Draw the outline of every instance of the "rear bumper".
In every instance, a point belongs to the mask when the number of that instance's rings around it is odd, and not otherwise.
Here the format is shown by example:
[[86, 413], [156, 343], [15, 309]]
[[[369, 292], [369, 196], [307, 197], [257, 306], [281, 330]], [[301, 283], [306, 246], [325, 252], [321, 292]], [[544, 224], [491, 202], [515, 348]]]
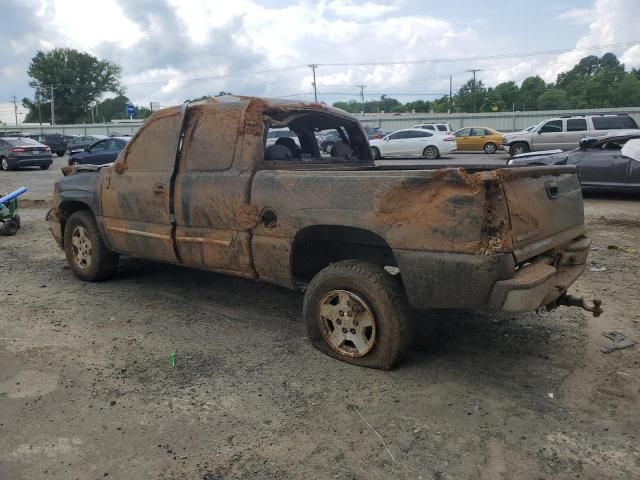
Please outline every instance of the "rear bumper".
[[46, 157], [38, 157], [34, 158], [28, 157], [10, 157], [7, 159], [9, 164], [12, 168], [21, 167], [38, 166], [42, 166], [51, 165], [53, 162], [53, 156], [48, 156]]
[[401, 251], [394, 252], [398, 263], [409, 302], [414, 308], [422, 310], [435, 308], [472, 309], [509, 312], [513, 313], [531, 311], [553, 302], [565, 292], [584, 270], [591, 242], [586, 236], [579, 236], [563, 246], [538, 256], [528, 264], [517, 269], [513, 255], [509, 253], [484, 256], [478, 255], [433, 252]]
[[582, 273], [585, 268], [591, 242], [588, 238], [583, 236], [574, 240], [553, 256], [544, 254], [536, 258], [535, 261], [519, 269], [512, 279], [496, 282], [489, 300], [489, 310], [516, 313], [531, 311], [550, 304], [568, 290], [568, 289]]

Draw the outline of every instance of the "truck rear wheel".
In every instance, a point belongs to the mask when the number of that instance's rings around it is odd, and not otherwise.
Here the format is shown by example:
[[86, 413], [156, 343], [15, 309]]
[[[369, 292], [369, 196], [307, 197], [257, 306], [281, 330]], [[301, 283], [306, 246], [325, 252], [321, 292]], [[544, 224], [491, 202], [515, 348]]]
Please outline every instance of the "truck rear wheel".
[[103, 281], [113, 275], [117, 268], [118, 255], [108, 250], [101, 237], [94, 217], [89, 210], [81, 210], [72, 214], [66, 222], [64, 232], [64, 248], [67, 261], [74, 274], [83, 281]]
[[381, 267], [364, 261], [348, 260], [332, 264], [321, 271], [312, 279], [306, 291], [303, 311], [308, 334], [313, 345], [323, 352], [339, 360], [359, 366], [388, 370], [394, 367], [410, 348], [413, 328], [413, 321], [403, 288], [398, 278], [389, 274]]

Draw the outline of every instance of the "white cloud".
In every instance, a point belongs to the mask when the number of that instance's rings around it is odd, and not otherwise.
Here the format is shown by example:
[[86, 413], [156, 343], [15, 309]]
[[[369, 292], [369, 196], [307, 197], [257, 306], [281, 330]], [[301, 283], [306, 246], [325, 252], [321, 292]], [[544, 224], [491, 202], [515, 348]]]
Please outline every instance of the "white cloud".
[[575, 8], [563, 12], [558, 15], [556, 19], [564, 21], [566, 20], [577, 23], [591, 23], [595, 17], [597, 12], [593, 9], [585, 8]]
[[624, 63], [627, 68], [640, 68], [640, 45], [634, 45], [625, 51], [621, 58], [622, 63]]
[[576, 50], [560, 55], [541, 69], [541, 77], [549, 82], [554, 81], [559, 73], [570, 69], [583, 57], [589, 54], [599, 54], [606, 53], [606, 49], [602, 50], [584, 50], [598, 45], [627, 42], [638, 39], [638, 22], [640, 18], [640, 2], [636, 0], [596, 0], [593, 15], [593, 21], [589, 26], [589, 31], [576, 42]]

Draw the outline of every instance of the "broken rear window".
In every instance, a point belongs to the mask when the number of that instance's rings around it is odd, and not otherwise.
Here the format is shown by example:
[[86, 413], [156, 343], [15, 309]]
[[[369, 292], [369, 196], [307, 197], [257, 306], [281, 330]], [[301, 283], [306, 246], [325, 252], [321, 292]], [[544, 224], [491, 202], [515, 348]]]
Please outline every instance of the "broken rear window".
[[371, 158], [367, 138], [358, 122], [327, 112], [312, 110], [280, 110], [272, 112], [267, 112], [265, 116], [267, 127], [264, 144], [264, 157], [265, 161], [280, 162], [348, 163], [359, 162], [371, 162]]

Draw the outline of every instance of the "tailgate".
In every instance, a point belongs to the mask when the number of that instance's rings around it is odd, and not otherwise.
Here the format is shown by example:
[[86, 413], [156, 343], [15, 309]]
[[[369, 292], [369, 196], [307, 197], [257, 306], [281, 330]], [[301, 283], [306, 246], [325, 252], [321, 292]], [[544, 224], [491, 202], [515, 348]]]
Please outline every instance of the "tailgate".
[[579, 236], [585, 232], [582, 193], [575, 167], [559, 166], [548, 167], [527, 167], [500, 170], [504, 181], [503, 186], [508, 206], [515, 259], [520, 262], [562, 245]]

